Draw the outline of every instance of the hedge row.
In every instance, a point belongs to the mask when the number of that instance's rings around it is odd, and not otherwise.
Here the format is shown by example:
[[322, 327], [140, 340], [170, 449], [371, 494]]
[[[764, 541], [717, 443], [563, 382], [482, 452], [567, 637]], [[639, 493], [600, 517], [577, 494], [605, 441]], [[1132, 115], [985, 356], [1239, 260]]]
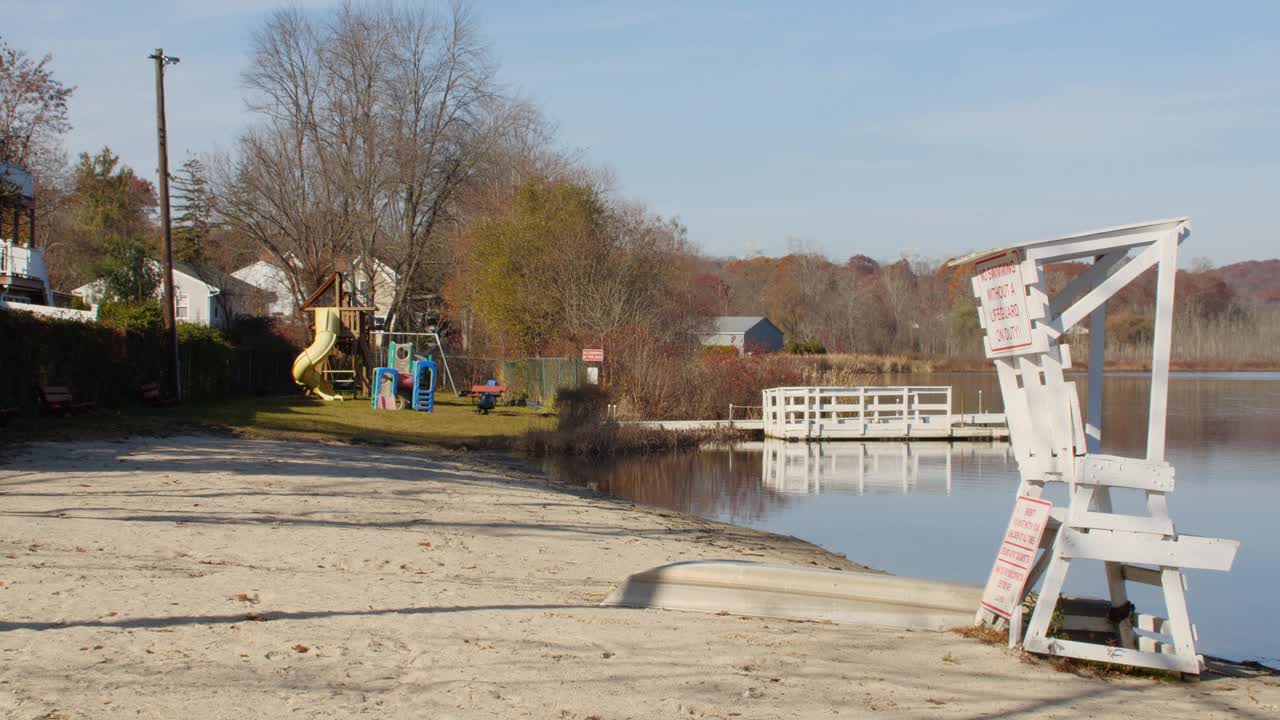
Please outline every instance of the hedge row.
[[[0, 407], [30, 412], [37, 409], [36, 389], [40, 385], [68, 385], [77, 399], [94, 400], [102, 407], [116, 407], [136, 403], [140, 384], [160, 381], [165, 364], [163, 330], [148, 324], [130, 326], [51, 319], [24, 312], [0, 311]], [[211, 399], [259, 389], [245, 386], [246, 371], [238, 357], [245, 357], [213, 328], [183, 324], [178, 326], [180, 372], [185, 397], [192, 400]], [[273, 359], [289, 348], [282, 348], [270, 353]]]

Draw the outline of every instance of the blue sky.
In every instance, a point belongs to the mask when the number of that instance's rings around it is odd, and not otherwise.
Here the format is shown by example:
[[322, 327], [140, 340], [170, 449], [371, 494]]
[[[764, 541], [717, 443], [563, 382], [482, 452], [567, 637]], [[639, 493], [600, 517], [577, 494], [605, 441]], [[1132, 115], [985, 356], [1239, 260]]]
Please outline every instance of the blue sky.
[[[1280, 2], [1081, 2], [799, 2], [493, 2], [474, 2], [509, 92], [536, 101], [558, 125], [562, 144], [615, 171], [622, 194], [684, 221], [694, 242], [711, 255], [781, 254], [791, 237], [837, 258], [859, 253], [891, 259], [906, 251], [938, 259], [982, 247], [1149, 219], [1190, 214], [1195, 229], [1183, 257], [1207, 256], [1219, 263], [1278, 256], [1274, 215], [1280, 172]], [[4, 39], [35, 54], [53, 52], [55, 72], [77, 88], [68, 147], [74, 153], [108, 144], [139, 172], [155, 175], [153, 75], [146, 56], [158, 45], [183, 59], [168, 77], [171, 165], [191, 153], [229, 147], [251, 118], [243, 108], [239, 83], [251, 34], [269, 5], [251, 0], [140, 2], [40, 2], [0, 0]]]

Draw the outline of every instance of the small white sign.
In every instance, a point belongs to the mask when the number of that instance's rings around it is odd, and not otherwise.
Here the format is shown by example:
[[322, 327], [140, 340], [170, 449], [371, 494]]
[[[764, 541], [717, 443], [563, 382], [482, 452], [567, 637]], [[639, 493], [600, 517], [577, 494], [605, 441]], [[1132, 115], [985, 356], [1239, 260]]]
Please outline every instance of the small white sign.
[[981, 600], [981, 605], [989, 610], [1009, 619], [1020, 601], [1048, 520], [1052, 502], [1026, 496], [1017, 496], [1015, 507]]
[[976, 276], [974, 282], [984, 320], [988, 343], [988, 356], [1011, 354], [1017, 350], [1031, 347], [1032, 343], [1030, 318], [1027, 310], [1025, 287], [1023, 282], [1018, 252], [1012, 249], [989, 257], [975, 263]]

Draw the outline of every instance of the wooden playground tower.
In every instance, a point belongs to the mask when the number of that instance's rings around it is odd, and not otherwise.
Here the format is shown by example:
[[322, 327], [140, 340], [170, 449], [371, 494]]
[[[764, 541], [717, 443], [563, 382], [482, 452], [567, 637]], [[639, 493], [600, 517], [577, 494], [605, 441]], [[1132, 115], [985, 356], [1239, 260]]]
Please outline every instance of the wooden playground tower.
[[[985, 590], [977, 622], [1009, 626], [1009, 641], [1032, 652], [1197, 674], [1204, 664], [1196, 649], [1197, 636], [1187, 608], [1185, 568], [1229, 571], [1239, 545], [1235, 541], [1186, 535], [1175, 530], [1168, 502], [1175, 487], [1174, 467], [1165, 461], [1166, 415], [1178, 246], [1191, 234], [1188, 218], [1177, 218], [1107, 229], [976, 253], [952, 261], [950, 265], [972, 265], [986, 355], [995, 363], [1021, 480], [1012, 517]], [[1152, 266], [1157, 273], [1150, 401], [1145, 457], [1133, 458], [1101, 454], [1106, 301]], [[1084, 561], [1101, 561], [1109, 596], [1108, 601], [1082, 601], [1062, 596], [1069, 571]], [[1063, 378], [1073, 359], [1064, 334], [1088, 321], [1088, 401], [1083, 414], [1074, 383]], [[1045, 265], [1065, 261], [1092, 261], [1092, 265], [1051, 297], [1047, 291]], [[1153, 585], [1164, 595], [1165, 615], [1137, 611], [1130, 601], [1127, 583]], [[1066, 486], [1068, 506], [1054, 507], [1042, 497], [1048, 485]], [[1123, 494], [1136, 495], [1146, 513], [1118, 513], [1116, 500]], [[1024, 636], [1024, 607], [1029, 604], [1028, 592], [1041, 582]], [[1072, 634], [1071, 628], [1097, 632]]]
[[339, 327], [333, 351], [329, 353], [321, 371], [332, 383], [348, 383], [356, 395], [368, 397], [371, 391], [370, 372], [376, 366], [370, 344], [375, 307], [355, 304], [358, 296], [353, 287], [347, 287], [348, 280], [343, 272], [335, 272], [301, 304], [301, 311], [315, 313], [328, 308], [336, 309], [339, 320]]

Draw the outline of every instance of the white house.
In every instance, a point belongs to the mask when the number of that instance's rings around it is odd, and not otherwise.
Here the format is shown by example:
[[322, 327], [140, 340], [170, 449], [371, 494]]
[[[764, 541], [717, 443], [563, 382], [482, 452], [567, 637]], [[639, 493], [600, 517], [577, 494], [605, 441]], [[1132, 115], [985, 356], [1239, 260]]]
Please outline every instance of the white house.
[[286, 272], [278, 266], [264, 260], [260, 260], [256, 262], [232, 272], [231, 276], [248, 284], [274, 295], [274, 299], [268, 306], [268, 312], [274, 316], [291, 316], [295, 313], [296, 303]]
[[389, 312], [397, 289], [398, 275], [391, 267], [376, 258], [372, 258], [367, 264], [361, 255], [352, 262], [357, 291], [363, 303], [376, 306], [375, 317], [385, 319]]
[[[236, 315], [258, 315], [271, 299], [269, 294], [252, 285], [213, 268], [174, 262], [175, 317], [178, 321], [227, 329]], [[71, 293], [92, 304], [101, 303], [106, 297], [105, 282], [100, 279], [75, 289]], [[160, 297], [163, 291], [163, 282], [157, 286], [156, 296]], [[158, 269], [156, 261], [148, 261]]]
[[[366, 264], [361, 255], [352, 262], [355, 289], [360, 303], [376, 307], [375, 316], [384, 319], [389, 312], [397, 289], [398, 275], [389, 265], [375, 258]], [[296, 304], [286, 271], [277, 264], [263, 259], [235, 271], [231, 275], [235, 278], [274, 295], [276, 299], [269, 305], [269, 312], [273, 315], [289, 316], [295, 312]]]

